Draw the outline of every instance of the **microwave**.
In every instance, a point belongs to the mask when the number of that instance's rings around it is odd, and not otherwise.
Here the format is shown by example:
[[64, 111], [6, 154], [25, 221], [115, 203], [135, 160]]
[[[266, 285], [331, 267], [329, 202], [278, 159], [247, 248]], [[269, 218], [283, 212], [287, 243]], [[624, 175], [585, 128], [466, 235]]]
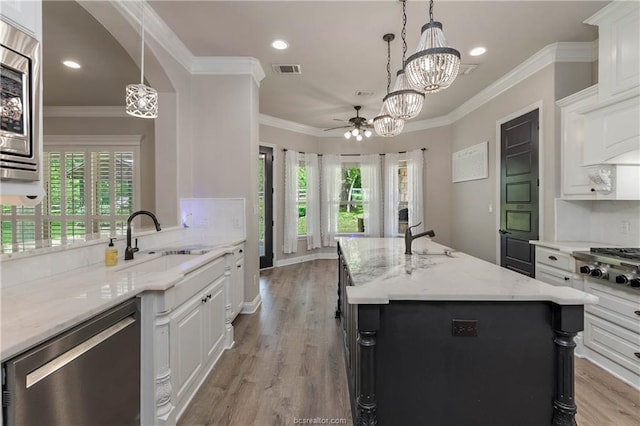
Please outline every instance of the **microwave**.
[[39, 125], [40, 91], [40, 43], [32, 37], [0, 20], [0, 96], [1, 106], [0, 129], [0, 180], [39, 181], [40, 133]]

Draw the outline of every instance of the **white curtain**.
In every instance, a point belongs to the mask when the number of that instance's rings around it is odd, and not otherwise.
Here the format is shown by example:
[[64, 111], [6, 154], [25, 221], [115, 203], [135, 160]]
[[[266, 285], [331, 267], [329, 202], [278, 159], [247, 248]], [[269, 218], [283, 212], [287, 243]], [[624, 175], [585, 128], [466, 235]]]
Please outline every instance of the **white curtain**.
[[381, 233], [382, 213], [381, 215], [382, 199], [381, 176], [380, 157], [377, 153], [370, 155], [365, 155], [360, 157], [360, 163], [363, 192], [364, 224], [365, 235], [372, 237], [380, 237]]
[[408, 212], [409, 226], [422, 222], [421, 226], [413, 229], [412, 233], [423, 232], [426, 226], [424, 217], [423, 188], [423, 151], [420, 149], [407, 153], [407, 168], [408, 190]]
[[338, 226], [338, 214], [340, 198], [341, 180], [342, 180], [341, 171], [341, 164], [339, 155], [328, 154], [323, 156], [322, 161], [322, 215], [321, 219], [322, 241], [323, 246], [337, 246], [335, 239]]
[[284, 155], [285, 159], [284, 166], [285, 173], [284, 198], [284, 235], [283, 250], [284, 254], [297, 253], [298, 223], [297, 188], [298, 183], [299, 153], [291, 150], [287, 150]]
[[399, 195], [398, 191], [399, 185], [398, 179], [399, 161], [400, 155], [397, 153], [389, 153], [385, 155], [385, 192], [384, 215], [384, 237], [392, 237], [398, 235], [399, 207]]
[[321, 213], [320, 196], [320, 173], [318, 159], [318, 155], [313, 153], [307, 153], [304, 155], [305, 161], [307, 183], [306, 198], [307, 206], [306, 204], [307, 248], [309, 250], [315, 249], [321, 247], [321, 241], [320, 218]]

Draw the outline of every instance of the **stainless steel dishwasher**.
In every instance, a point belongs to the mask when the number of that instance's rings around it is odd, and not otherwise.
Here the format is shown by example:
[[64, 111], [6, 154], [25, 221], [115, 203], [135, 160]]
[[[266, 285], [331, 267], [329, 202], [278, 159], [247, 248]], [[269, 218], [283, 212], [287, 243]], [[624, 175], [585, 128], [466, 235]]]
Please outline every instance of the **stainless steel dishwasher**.
[[132, 299], [95, 317], [52, 339], [6, 362], [3, 366], [3, 417], [5, 425], [139, 425], [140, 418], [140, 328], [138, 299]]

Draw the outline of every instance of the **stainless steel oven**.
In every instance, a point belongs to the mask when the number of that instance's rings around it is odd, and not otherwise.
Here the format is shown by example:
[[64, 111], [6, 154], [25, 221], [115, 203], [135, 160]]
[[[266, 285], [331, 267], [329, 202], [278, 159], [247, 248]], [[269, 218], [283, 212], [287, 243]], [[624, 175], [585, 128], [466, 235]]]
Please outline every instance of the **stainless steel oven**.
[[40, 43], [32, 37], [4, 22], [0, 21], [0, 96], [1, 106], [0, 129], [0, 180], [11, 180], [34, 181], [39, 180], [38, 168], [40, 153], [39, 129], [40, 81]]

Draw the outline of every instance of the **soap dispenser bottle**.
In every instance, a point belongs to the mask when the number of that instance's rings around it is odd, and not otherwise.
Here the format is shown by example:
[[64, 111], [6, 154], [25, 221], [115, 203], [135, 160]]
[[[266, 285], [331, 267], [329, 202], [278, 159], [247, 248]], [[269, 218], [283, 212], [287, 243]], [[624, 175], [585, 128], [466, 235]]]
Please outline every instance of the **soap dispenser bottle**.
[[116, 238], [110, 238], [110, 242], [105, 250], [105, 265], [108, 266], [113, 266], [117, 265], [118, 261], [118, 251], [116, 247], [114, 245], [113, 240]]

